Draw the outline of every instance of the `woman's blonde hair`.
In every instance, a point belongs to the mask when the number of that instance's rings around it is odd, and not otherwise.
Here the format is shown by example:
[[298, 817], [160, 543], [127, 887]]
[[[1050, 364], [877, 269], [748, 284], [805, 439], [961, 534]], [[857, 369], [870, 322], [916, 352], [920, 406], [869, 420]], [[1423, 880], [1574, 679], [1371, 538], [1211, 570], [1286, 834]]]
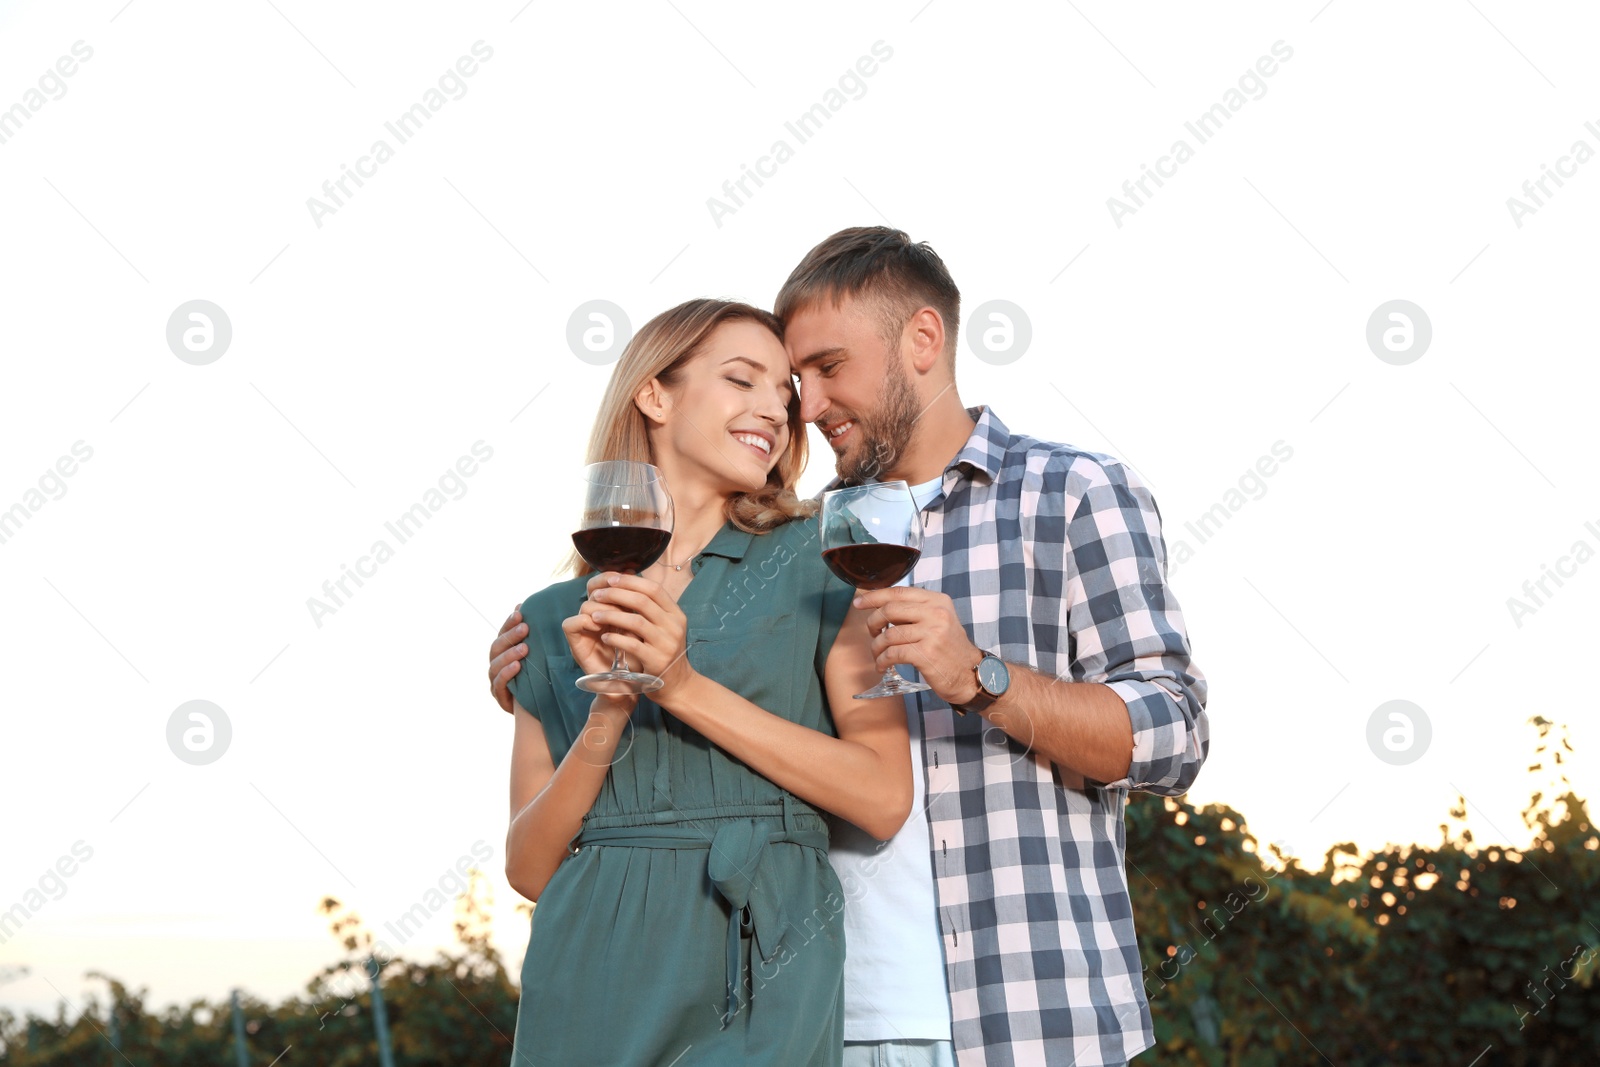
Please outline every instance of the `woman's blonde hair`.
[[[587, 449], [586, 463], [619, 460], [654, 463], [649, 434], [649, 421], [635, 403], [635, 396], [653, 377], [670, 389], [681, 382], [685, 365], [698, 354], [715, 329], [731, 321], [754, 321], [782, 340], [783, 324], [771, 313], [743, 303], [702, 298], [690, 300], [654, 317], [635, 334], [617, 363], [597, 414]], [[816, 512], [816, 502], [801, 500], [793, 489], [808, 456], [806, 428], [800, 417], [799, 394], [791, 392], [788, 410], [789, 441], [760, 491], [735, 493], [726, 500], [725, 515], [737, 528], [760, 535], [797, 518], [807, 518]], [[582, 577], [594, 570], [574, 551], [567, 562], [572, 575]]]

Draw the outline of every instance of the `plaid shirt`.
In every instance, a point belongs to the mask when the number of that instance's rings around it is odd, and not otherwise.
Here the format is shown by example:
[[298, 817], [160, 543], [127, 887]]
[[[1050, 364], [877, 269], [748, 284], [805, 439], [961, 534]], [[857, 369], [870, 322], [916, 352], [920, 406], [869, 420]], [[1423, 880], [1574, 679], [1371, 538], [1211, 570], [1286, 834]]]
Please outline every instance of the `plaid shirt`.
[[1119, 1064], [1155, 1044], [1126, 881], [1123, 812], [1130, 789], [1175, 796], [1188, 790], [1209, 751], [1205, 678], [1192, 662], [1182, 614], [1166, 583], [1166, 556], [1155, 499], [1136, 474], [1112, 457], [1012, 434], [987, 406], [968, 410], [978, 425], [943, 475], [942, 494], [924, 512], [924, 548], [911, 580], [918, 586], [949, 595], [973, 643], [1010, 661], [1068, 681], [1105, 683], [1127, 704], [1135, 742], [1127, 778], [1095, 784], [1051, 763], [976, 715], [958, 716], [930, 691], [915, 695], [921, 707], [930, 841], [957, 1056], [962, 1067], [1045, 1064], [1084, 1067]]

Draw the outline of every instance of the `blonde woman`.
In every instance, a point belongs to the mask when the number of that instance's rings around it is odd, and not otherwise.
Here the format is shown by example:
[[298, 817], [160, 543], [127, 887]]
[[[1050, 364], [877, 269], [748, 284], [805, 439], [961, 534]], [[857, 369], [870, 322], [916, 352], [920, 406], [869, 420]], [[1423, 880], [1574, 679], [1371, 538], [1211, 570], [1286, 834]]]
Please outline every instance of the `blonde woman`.
[[[658, 466], [674, 499], [675, 529], [662, 559], [639, 575], [595, 574], [574, 554], [573, 575], [524, 601], [526, 663], [510, 680], [515, 728], [506, 870], [511, 885], [537, 904], [523, 975], [513, 1063], [669, 1064], [801, 1065], [838, 1065], [842, 1055], [843, 892], [827, 858], [826, 811], [886, 840], [905, 822], [913, 796], [907, 730], [902, 698], [852, 699], [877, 681], [864, 614], [850, 607], [853, 591], [823, 566], [814, 504], [797, 499], [793, 485], [806, 459], [806, 438], [777, 319], [749, 305], [698, 299], [667, 311], [641, 328], [616, 366], [591, 436], [587, 460], [638, 460]], [[647, 696], [595, 696], [574, 687], [579, 675], [606, 670], [619, 647], [637, 669], [661, 676], [664, 685]]]

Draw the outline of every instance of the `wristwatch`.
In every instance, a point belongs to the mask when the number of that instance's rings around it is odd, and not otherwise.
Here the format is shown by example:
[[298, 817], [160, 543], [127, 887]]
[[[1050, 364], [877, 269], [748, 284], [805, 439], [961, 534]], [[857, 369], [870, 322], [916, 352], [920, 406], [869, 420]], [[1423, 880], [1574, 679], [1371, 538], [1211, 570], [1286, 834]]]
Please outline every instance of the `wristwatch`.
[[990, 652], [984, 651], [982, 659], [973, 669], [978, 688], [977, 694], [964, 705], [951, 705], [958, 714], [970, 712], [981, 713], [1007, 692], [1010, 680], [1009, 671], [1004, 661]]

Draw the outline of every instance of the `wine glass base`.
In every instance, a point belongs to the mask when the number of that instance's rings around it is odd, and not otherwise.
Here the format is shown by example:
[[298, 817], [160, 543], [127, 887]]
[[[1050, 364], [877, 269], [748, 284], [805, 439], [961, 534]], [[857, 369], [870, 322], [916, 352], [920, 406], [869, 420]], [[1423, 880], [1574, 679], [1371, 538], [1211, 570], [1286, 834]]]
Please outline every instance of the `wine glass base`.
[[588, 692], [605, 695], [629, 695], [653, 692], [662, 687], [663, 683], [659, 677], [647, 673], [628, 671], [609, 671], [582, 676], [575, 681], [577, 687]]
[[908, 694], [932, 690], [931, 686], [923, 682], [917, 681], [910, 681], [898, 676], [891, 681], [883, 682], [869, 690], [854, 695], [854, 699], [874, 699], [882, 697]]

